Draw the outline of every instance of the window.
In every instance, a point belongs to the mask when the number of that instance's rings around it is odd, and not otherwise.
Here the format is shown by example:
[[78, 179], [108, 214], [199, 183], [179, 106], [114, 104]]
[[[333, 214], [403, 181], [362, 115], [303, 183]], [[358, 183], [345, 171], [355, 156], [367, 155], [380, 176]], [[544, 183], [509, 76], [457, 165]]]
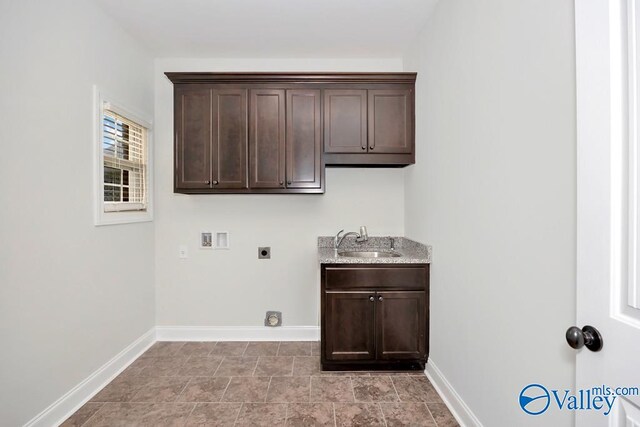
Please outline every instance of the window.
[[151, 221], [151, 216], [149, 171], [151, 127], [148, 121], [143, 120], [137, 115], [108, 100], [96, 89], [98, 117], [97, 136], [98, 141], [97, 158], [96, 220], [96, 225], [145, 221]]

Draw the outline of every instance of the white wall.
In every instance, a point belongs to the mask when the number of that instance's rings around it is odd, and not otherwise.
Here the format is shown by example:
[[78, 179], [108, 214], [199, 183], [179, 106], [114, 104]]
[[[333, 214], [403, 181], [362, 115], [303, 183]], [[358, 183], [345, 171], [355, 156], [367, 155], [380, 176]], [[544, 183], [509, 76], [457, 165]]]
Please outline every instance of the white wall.
[[93, 115], [92, 85], [97, 84], [114, 94], [120, 94], [124, 102], [151, 115], [153, 106], [152, 59], [88, 1], [59, 0], [55, 2], [29, 1], [4, 1], [0, 4], [0, 76], [2, 91], [0, 98], [0, 139], [3, 151], [1, 159], [0, 224], [0, 343], [0, 425], [9, 426], [22, 425], [60, 397], [152, 327], [154, 323], [153, 252], [153, 223], [95, 228], [93, 224]]
[[571, 425], [571, 412], [550, 411], [536, 418], [528, 416], [518, 407], [518, 392], [531, 381], [562, 388], [574, 387], [574, 354], [564, 341], [564, 332], [575, 320], [576, 137], [575, 132], [575, 62], [572, 0], [489, 0], [481, 2], [449, 0], [439, 2], [418, 43], [405, 59], [405, 70], [419, 72], [417, 86], [417, 164], [406, 169], [406, 235], [434, 245], [431, 288], [431, 362], [435, 364], [485, 426]]
[[[322, 195], [181, 195], [172, 193], [173, 101], [173, 86], [163, 73], [167, 71], [402, 71], [402, 59], [375, 60], [359, 59], [349, 60], [257, 59], [158, 59], [155, 68], [156, 100], [155, 104], [156, 146], [156, 256], [157, 325], [165, 326], [262, 326], [266, 309], [282, 310], [284, 326], [314, 326], [318, 324], [319, 276], [316, 258], [317, 236], [335, 234], [339, 229], [356, 230], [359, 225], [367, 225], [371, 235], [403, 234], [404, 212], [404, 171], [400, 169], [326, 169], [326, 193]], [[217, 250], [201, 250], [197, 248], [199, 231], [230, 231], [231, 250], [227, 251]], [[257, 246], [272, 246], [272, 260], [257, 260]], [[189, 259], [178, 259], [179, 244], [188, 244]]]

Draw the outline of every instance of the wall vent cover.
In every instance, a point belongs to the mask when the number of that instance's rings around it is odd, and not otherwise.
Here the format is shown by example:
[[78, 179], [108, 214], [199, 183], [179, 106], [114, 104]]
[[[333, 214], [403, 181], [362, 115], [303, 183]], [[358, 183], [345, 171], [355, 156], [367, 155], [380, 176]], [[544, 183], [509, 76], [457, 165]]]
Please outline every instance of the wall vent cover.
[[267, 311], [266, 313], [265, 322], [265, 326], [272, 327], [277, 327], [282, 325], [282, 313], [278, 311]]

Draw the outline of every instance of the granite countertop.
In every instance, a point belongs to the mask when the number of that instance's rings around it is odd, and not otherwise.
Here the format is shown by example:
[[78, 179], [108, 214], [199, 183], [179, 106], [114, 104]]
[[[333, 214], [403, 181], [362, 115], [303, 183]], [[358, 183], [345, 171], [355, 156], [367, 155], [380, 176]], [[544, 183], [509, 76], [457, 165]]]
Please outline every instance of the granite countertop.
[[368, 241], [359, 243], [355, 241], [355, 237], [351, 236], [345, 238], [341, 244], [338, 252], [349, 251], [374, 251], [387, 252], [391, 251], [391, 238], [394, 238], [394, 246], [395, 252], [400, 253], [401, 257], [370, 258], [348, 257], [339, 256], [334, 248], [334, 236], [320, 236], [318, 239], [318, 261], [322, 264], [426, 264], [431, 263], [432, 247], [428, 246], [404, 237], [369, 237]]

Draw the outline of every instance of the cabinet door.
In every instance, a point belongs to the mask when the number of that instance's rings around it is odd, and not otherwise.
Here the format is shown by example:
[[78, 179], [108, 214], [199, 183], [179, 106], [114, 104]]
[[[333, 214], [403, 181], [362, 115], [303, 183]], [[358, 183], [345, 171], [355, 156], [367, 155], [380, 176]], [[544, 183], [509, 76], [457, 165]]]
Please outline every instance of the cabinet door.
[[312, 189], [321, 188], [321, 125], [320, 90], [308, 90], [296, 89], [286, 91], [287, 128], [286, 137], [286, 184], [287, 188], [304, 189]]
[[426, 295], [424, 291], [410, 291], [390, 292], [376, 292], [376, 338], [377, 358], [381, 360], [398, 359], [419, 359], [424, 358], [426, 351], [426, 329], [427, 325], [426, 316]]
[[248, 143], [247, 136], [248, 115], [247, 98], [247, 89], [223, 89], [211, 91], [213, 99], [212, 106], [213, 128], [212, 143], [212, 171], [213, 179], [212, 188], [217, 189], [240, 189], [247, 188], [247, 147]]
[[323, 99], [324, 103], [324, 151], [328, 153], [367, 153], [367, 90], [325, 90]]
[[285, 180], [285, 90], [255, 89], [250, 91], [250, 112], [249, 116], [250, 124], [249, 136], [250, 140], [250, 188], [283, 188]]
[[412, 153], [414, 141], [413, 130], [413, 122], [414, 118], [412, 89], [406, 89], [378, 90], [369, 90], [368, 97], [369, 106], [368, 111], [368, 127], [369, 153]]
[[374, 292], [339, 292], [325, 291], [324, 328], [323, 336], [325, 340], [325, 359], [332, 361], [361, 360], [373, 360], [375, 356], [375, 340], [374, 327], [375, 305]]
[[211, 145], [212, 98], [210, 89], [176, 88], [175, 95], [175, 150], [174, 154], [175, 162], [175, 177], [174, 184], [176, 189], [203, 188], [209, 188], [212, 178]]

